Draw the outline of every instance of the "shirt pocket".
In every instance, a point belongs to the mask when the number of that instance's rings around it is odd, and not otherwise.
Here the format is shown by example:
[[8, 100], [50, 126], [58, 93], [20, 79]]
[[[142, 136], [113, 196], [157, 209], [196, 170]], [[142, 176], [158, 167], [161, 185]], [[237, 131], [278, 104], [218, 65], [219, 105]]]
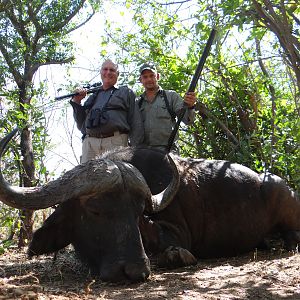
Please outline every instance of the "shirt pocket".
[[155, 119], [153, 119], [157, 122], [153, 122], [153, 129], [154, 127], [156, 132], [157, 130], [159, 133], [159, 135], [165, 135], [163, 134], [169, 135], [172, 130], [173, 125], [172, 122], [170, 114], [166, 106], [164, 105], [161, 106], [156, 108], [156, 112]]
[[170, 119], [170, 115], [168, 111], [166, 106], [164, 105], [162, 106], [160, 106], [156, 107], [156, 117], [159, 119]]
[[119, 95], [113, 94], [109, 100], [108, 103], [107, 107], [113, 109], [117, 109], [127, 111], [128, 109], [125, 97], [123, 96], [125, 95]]

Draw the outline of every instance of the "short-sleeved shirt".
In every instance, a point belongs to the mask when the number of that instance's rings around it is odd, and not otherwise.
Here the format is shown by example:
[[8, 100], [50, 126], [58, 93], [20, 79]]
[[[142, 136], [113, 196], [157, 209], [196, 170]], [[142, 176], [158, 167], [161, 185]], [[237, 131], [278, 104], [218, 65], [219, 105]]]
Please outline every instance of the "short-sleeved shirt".
[[[176, 120], [173, 120], [167, 108], [163, 95], [163, 91], [160, 87], [159, 90], [152, 102], [148, 101], [145, 93], [142, 94], [138, 101], [142, 101], [139, 104], [142, 117], [143, 125], [144, 123], [145, 136], [143, 144], [153, 147], [167, 148], [169, 139], [173, 129], [176, 123]], [[181, 96], [176, 92], [172, 90], [165, 90], [170, 109], [172, 111], [178, 116], [183, 108], [183, 100]], [[194, 109], [187, 109], [187, 110], [182, 121], [187, 125], [193, 123], [195, 117], [195, 113]], [[178, 133], [175, 139], [175, 141], [178, 137]]]

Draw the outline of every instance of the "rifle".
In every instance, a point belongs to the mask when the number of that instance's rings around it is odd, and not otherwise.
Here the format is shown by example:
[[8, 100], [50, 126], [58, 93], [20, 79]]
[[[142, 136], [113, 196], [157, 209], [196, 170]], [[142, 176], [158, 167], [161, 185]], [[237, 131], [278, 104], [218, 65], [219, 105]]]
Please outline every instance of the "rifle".
[[[97, 83], [84, 85], [83, 88], [87, 89], [87, 94], [93, 93], [99, 90], [102, 85], [102, 83], [100, 82]], [[72, 93], [61, 96], [55, 97], [56, 98], [54, 99], [59, 101], [63, 99], [75, 96], [79, 94], [79, 93], [74, 92], [76, 93]]]
[[[216, 30], [214, 29], [213, 28], [208, 39], [201, 57], [199, 61], [195, 72], [188, 89], [187, 92], [194, 92], [198, 81], [200, 77], [204, 64], [209, 53], [216, 34]], [[185, 114], [187, 109], [188, 109], [186, 104], [184, 103], [182, 110], [181, 110], [176, 123], [171, 134], [169, 138], [167, 150], [169, 153], [171, 149], [178, 130], [181, 122]]]

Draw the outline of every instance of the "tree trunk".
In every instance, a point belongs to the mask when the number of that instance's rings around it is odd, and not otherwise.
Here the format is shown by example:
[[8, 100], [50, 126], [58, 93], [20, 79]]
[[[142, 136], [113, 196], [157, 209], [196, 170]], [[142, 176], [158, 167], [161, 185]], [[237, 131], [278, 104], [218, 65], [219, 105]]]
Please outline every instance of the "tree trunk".
[[[32, 187], [33, 185], [35, 171], [33, 155], [32, 140], [31, 130], [27, 127], [23, 129], [21, 136], [21, 153], [23, 158], [22, 162], [24, 171], [21, 179], [23, 187]], [[20, 229], [18, 246], [21, 247], [26, 246], [27, 242], [31, 240], [33, 231], [33, 210], [20, 210], [21, 227]]]

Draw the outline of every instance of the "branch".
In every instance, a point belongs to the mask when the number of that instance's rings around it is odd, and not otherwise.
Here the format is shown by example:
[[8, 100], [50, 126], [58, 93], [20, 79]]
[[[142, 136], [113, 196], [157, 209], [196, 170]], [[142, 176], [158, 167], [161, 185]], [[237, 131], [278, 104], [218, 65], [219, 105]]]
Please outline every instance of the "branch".
[[[263, 0], [267, 8], [268, 8], [269, 14], [262, 6], [258, 1], [252, 0], [253, 3], [260, 20], [264, 23], [266, 27], [272, 31], [277, 37], [289, 60], [289, 63], [295, 73], [299, 90], [300, 90], [300, 67], [299, 69], [300, 61], [300, 56], [298, 52], [300, 45], [298, 40], [291, 34], [291, 30], [287, 20], [285, 8], [281, 8], [280, 11], [285, 18], [277, 15], [274, 10], [270, 1], [268, 0]], [[286, 20], [285, 24], [282, 20]]]
[[35, 4], [36, 6], [36, 10], [35, 8], [34, 13], [36, 16], [46, 2], [48, 1], [46, 0], [40, 0], [40, 3], [39, 4]]
[[[270, 162], [271, 168], [273, 163], [272, 157], [273, 158], [272, 152], [275, 142], [275, 125], [274, 121], [276, 116], [276, 96], [275, 89], [273, 85], [269, 83], [268, 86], [269, 91], [270, 91], [272, 107], [272, 111], [271, 128], [272, 132], [271, 141], [271, 145]], [[264, 65], [262, 60], [259, 59], [259, 65], [264, 75], [268, 80], [269, 82], [270, 76], [268, 72]], [[256, 37], [255, 39], [256, 47], [257, 55], [258, 53], [258, 59], [261, 55], [261, 52], [260, 43]]]
[[42, 36], [43, 32], [43, 30], [39, 23], [37, 18], [36, 17], [38, 13], [42, 7], [42, 6], [45, 2], [44, 0], [43, 4], [41, 4], [34, 12], [30, 4], [32, 3], [28, 3], [27, 10], [28, 8], [28, 14], [32, 22], [36, 29], [34, 40], [36, 44], [40, 36]]
[[275, 23], [278, 24], [277, 29], [278, 27], [278, 31], [274, 32], [280, 38], [282, 38], [282, 40], [292, 59], [293, 60], [299, 60], [300, 56], [297, 52], [292, 45], [298, 46], [298, 50], [300, 45], [298, 41], [292, 34], [292, 27], [289, 23], [288, 17], [287, 16], [287, 12], [285, 8], [284, 3], [282, 3], [282, 5], [278, 7], [279, 12], [280, 10], [280, 15], [276, 14], [269, 0], [265, 0], [265, 3]]
[[91, 20], [91, 19], [95, 14], [95, 12], [93, 8], [93, 13], [89, 15], [87, 19], [73, 28], [72, 28], [65, 33], [68, 34], [74, 31], [83, 26], [90, 20]]
[[191, 2], [191, 0], [183, 0], [181, 1], [177, 1], [165, 3], [166, 2], [158, 2], [159, 5], [164, 6], [172, 5], [177, 4], [183, 4], [189, 2]]
[[18, 86], [20, 86], [20, 85], [22, 81], [22, 77], [20, 73], [18, 72], [13, 63], [11, 59], [9, 54], [6, 49], [3, 45], [4, 45], [2, 41], [0, 39], [0, 50], [3, 56], [4, 57], [7, 64]]
[[53, 59], [43, 63], [37, 63], [32, 66], [29, 70], [28, 73], [31, 74], [32, 77], [36, 71], [37, 71], [39, 67], [47, 65], [60, 65], [69, 63], [73, 61], [74, 59], [74, 57], [72, 57], [62, 60], [57, 60]]
[[203, 103], [196, 103], [196, 105], [195, 109], [212, 120], [216, 122], [219, 126], [225, 133], [228, 137], [229, 140], [236, 146], [240, 145], [239, 144], [239, 142], [229, 129], [227, 127], [225, 124], [212, 114], [208, 108], [207, 109]]
[[[235, 90], [230, 88], [230, 86], [228, 83], [228, 81], [219, 68], [218, 74], [220, 75], [222, 82], [227, 90], [231, 92], [228, 94], [228, 98], [233, 105], [234, 105], [237, 110], [238, 115], [242, 126], [248, 132], [252, 132], [255, 128], [256, 127], [254, 122], [249, 117], [249, 113], [244, 109], [239, 101], [238, 97], [236, 94]], [[231, 85], [234, 86], [234, 84]]]
[[63, 28], [70, 22], [73, 17], [75, 17], [80, 10], [83, 6], [83, 4], [87, 1], [85, 0], [81, 0], [81, 1], [77, 7], [76, 7], [74, 11], [73, 11], [68, 15], [65, 18], [63, 22], [57, 22], [56, 25], [51, 28], [52, 31], [58, 32]]
[[300, 19], [293, 13], [291, 13], [291, 15], [295, 22], [299, 25], [300, 25]]

